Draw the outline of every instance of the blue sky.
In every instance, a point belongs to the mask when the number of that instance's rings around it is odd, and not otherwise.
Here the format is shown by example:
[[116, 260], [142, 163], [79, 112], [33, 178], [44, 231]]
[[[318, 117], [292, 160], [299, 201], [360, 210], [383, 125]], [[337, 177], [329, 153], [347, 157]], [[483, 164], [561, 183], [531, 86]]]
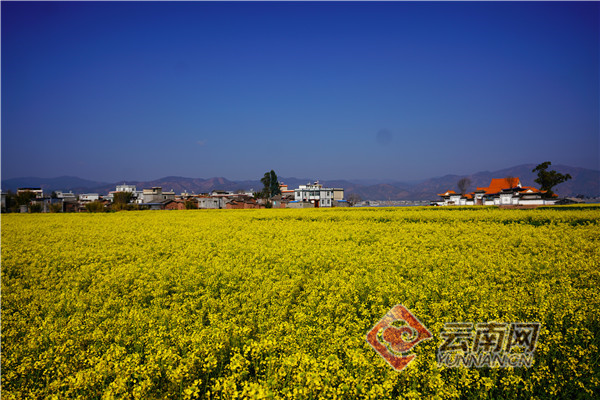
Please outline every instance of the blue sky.
[[407, 181], [454, 173], [463, 174], [549, 160], [554, 163], [599, 169], [599, 2], [176, 2], [2, 2], [1, 61], [1, 132], [2, 178], [71, 175], [105, 181], [152, 179], [170, 175], [255, 180], [272, 168], [281, 176], [317, 179], [383, 179]]

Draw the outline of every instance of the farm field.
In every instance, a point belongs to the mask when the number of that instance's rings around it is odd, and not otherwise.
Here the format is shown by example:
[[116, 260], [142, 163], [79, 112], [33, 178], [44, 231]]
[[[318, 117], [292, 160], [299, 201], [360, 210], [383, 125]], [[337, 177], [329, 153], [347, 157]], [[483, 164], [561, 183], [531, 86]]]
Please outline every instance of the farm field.
[[[1, 386], [3, 399], [99, 399], [372, 398], [508, 399], [519, 398], [592, 398], [600, 396], [600, 209], [597, 205], [526, 210], [505, 210], [481, 207], [409, 208], [148, 211], [95, 214], [8, 214], [1, 218]], [[485, 323], [489, 321], [542, 323], [532, 368], [446, 368], [437, 365], [436, 352], [442, 342], [440, 334], [447, 322]], [[397, 303], [406, 306], [434, 336], [411, 349], [417, 358], [401, 372], [394, 371], [365, 340], [367, 332]]]

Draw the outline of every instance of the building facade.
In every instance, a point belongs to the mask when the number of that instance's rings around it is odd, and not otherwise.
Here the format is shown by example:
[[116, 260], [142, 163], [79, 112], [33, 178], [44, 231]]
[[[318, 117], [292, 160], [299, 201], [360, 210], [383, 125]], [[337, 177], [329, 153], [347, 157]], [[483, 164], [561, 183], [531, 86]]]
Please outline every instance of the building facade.
[[324, 188], [318, 181], [312, 184], [300, 185], [294, 192], [294, 198], [296, 202], [307, 202], [312, 204], [316, 207], [332, 207], [334, 198], [334, 188]]
[[159, 203], [168, 200], [175, 200], [175, 194], [173, 191], [169, 192], [163, 192], [161, 187], [153, 187], [150, 189], [143, 189], [141, 200], [141, 204], [154, 203]]
[[79, 196], [79, 200], [82, 202], [89, 202], [96, 201], [100, 200], [100, 194], [96, 193], [88, 193], [84, 194], [80, 194]]
[[115, 191], [118, 192], [126, 192], [135, 193], [136, 191], [136, 187], [135, 185], [131, 185], [124, 184], [120, 185], [117, 185]]

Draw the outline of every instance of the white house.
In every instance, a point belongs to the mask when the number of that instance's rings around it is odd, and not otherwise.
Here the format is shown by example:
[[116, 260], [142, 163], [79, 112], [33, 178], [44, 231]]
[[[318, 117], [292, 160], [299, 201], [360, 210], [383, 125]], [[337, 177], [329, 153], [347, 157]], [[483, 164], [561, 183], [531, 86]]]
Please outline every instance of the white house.
[[440, 194], [437, 195], [441, 197], [442, 197], [442, 201], [438, 202], [437, 201], [437, 205], [466, 205], [466, 198], [463, 198], [463, 194], [457, 193], [452, 190], [449, 190], [444, 193]]
[[335, 189], [331, 188], [323, 188], [321, 184], [317, 180], [314, 184], [300, 185], [299, 188], [294, 190], [294, 197], [296, 202], [307, 202], [312, 203], [316, 207], [332, 207], [334, 198], [334, 193]]
[[135, 185], [131, 185], [124, 184], [120, 185], [117, 185], [115, 191], [118, 192], [128, 192], [135, 193], [136, 191], [136, 187]]
[[522, 185], [519, 178], [493, 178], [488, 187], [479, 187], [473, 192], [462, 195], [451, 190], [438, 194], [441, 198], [441, 201], [435, 203], [438, 205], [485, 205], [508, 206], [545, 205], [555, 204], [556, 199], [544, 199], [543, 195], [546, 191], [541, 191], [536, 188]]
[[97, 201], [100, 199], [100, 195], [97, 193], [88, 193], [84, 194], [80, 194], [79, 196], [79, 200], [82, 202], [88, 202]]

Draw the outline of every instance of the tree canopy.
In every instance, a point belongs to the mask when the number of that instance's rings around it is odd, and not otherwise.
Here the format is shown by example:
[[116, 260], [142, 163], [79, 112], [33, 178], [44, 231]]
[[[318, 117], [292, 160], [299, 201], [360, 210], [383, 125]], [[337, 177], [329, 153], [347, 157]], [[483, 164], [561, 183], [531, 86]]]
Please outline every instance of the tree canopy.
[[118, 204], [128, 204], [131, 200], [133, 196], [133, 193], [120, 191], [121, 192], [115, 192], [113, 195], [113, 203]]
[[281, 194], [281, 191], [279, 185], [278, 178], [274, 170], [269, 171], [271, 172], [266, 172], [261, 180], [263, 184], [263, 188], [261, 193], [262, 197], [266, 198], [270, 198], [276, 195]]
[[551, 197], [555, 194], [552, 190], [553, 187], [568, 180], [572, 178], [570, 174], [561, 174], [554, 170], [548, 171], [547, 170], [551, 163], [549, 160], [540, 164], [533, 169], [532, 172], [538, 172], [538, 178], [534, 181], [540, 185], [540, 190], [546, 191], [545, 197]]

